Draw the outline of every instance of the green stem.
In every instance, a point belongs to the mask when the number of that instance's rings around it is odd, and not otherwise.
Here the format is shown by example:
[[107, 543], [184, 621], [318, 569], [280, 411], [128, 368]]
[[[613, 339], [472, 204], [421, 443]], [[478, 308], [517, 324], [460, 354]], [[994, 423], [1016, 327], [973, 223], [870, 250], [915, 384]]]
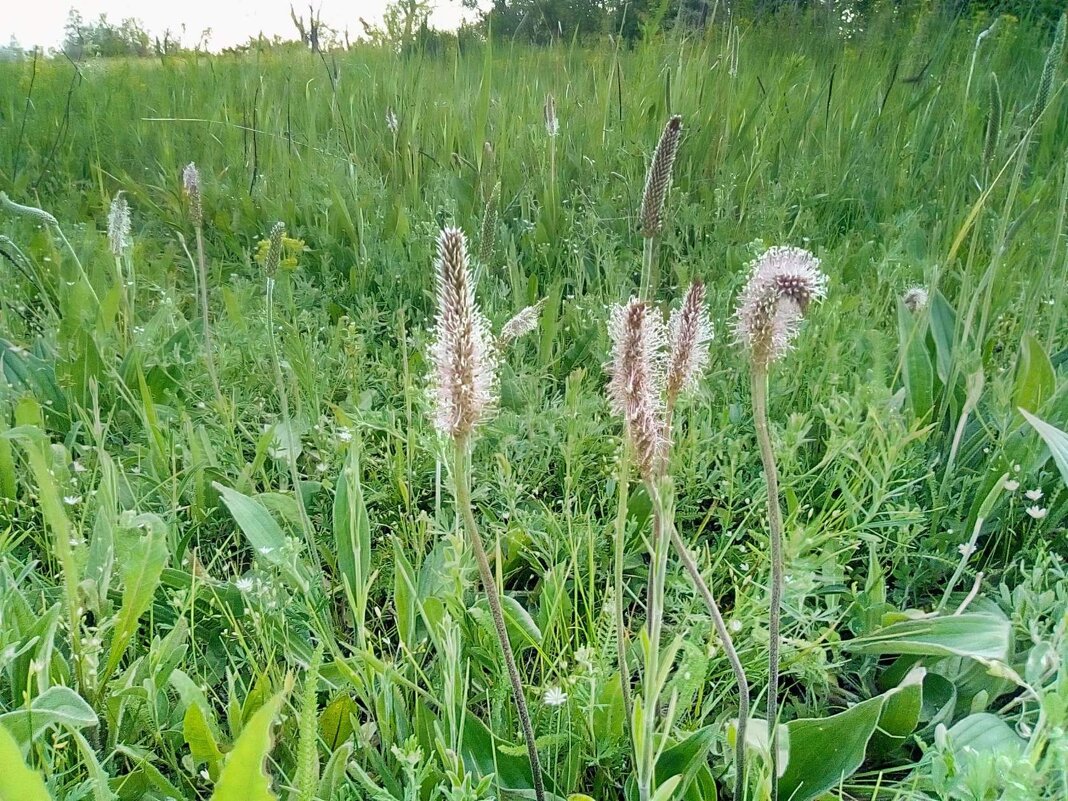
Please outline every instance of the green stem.
[[198, 295], [201, 309], [202, 327], [205, 357], [209, 375], [220, 413], [224, 412], [226, 408], [222, 395], [215, 363], [210, 318], [206, 261], [202, 226], [198, 225], [195, 230], [196, 240], [198, 280]]
[[640, 752], [638, 756], [638, 777], [639, 797], [641, 801], [649, 801], [652, 797], [657, 750], [655, 746], [656, 724], [659, 709], [660, 677], [660, 643], [663, 619], [664, 591], [666, 575], [667, 553], [664, 534], [665, 522], [667, 515], [662, 494], [654, 481], [646, 481], [653, 508], [653, 527], [651, 545], [652, 554], [647, 602], [647, 618], [646, 629], [648, 637], [646, 663], [643, 678], [642, 721], [643, 729]]
[[778, 734], [777, 730], [778, 704], [780, 617], [783, 589], [784, 564], [783, 549], [783, 525], [779, 503], [778, 476], [769, 430], [767, 406], [767, 391], [768, 375], [766, 366], [754, 365], [752, 373], [752, 392], [755, 428], [768, 491], [768, 515], [771, 552], [771, 575], [769, 629], [769, 673], [767, 699], [767, 713], [771, 775], [771, 801], [778, 801]]
[[716, 601], [703, 579], [697, 565], [674, 525], [669, 528], [672, 543], [690, 577], [708, 609], [737, 683], [739, 692], [739, 716], [736, 734], [735, 757], [736, 768], [734, 796], [735, 801], [742, 801], [744, 797], [745, 777], [745, 740], [747, 723], [749, 712], [749, 685], [744, 669]]
[[[282, 418], [288, 434], [292, 438], [293, 430], [289, 409], [288, 398], [274, 334], [273, 299], [275, 280], [268, 276], [266, 286], [266, 313], [268, 332], [268, 338]], [[297, 504], [300, 522], [314, 568], [314, 575], [320, 575], [322, 568], [314, 533], [304, 502], [294, 448], [290, 446], [287, 450], [287, 462]]]
[[656, 295], [658, 279], [656, 274], [655, 237], [644, 237], [643, 242], [643, 253], [642, 272], [639, 295], [641, 299], [650, 300]]
[[624, 440], [617, 479], [618, 493], [617, 514], [615, 524], [615, 546], [614, 579], [617, 655], [628, 734], [633, 746], [633, 702], [630, 681], [630, 671], [627, 660], [626, 649], [626, 631], [624, 615], [624, 584], [623, 580], [625, 552], [626, 524], [629, 492], [630, 450], [629, 443]]
[[463, 437], [458, 437], [455, 442], [454, 484], [456, 503], [462, 516], [475, 557], [513, 690], [513, 694], [525, 740], [532, 772], [536, 801], [544, 801], [545, 794], [539, 757], [521, 680], [514, 658], [507, 631], [495, 578], [491, 570], [474, 515], [472, 506], [469, 480], [470, 456], [470, 441]]

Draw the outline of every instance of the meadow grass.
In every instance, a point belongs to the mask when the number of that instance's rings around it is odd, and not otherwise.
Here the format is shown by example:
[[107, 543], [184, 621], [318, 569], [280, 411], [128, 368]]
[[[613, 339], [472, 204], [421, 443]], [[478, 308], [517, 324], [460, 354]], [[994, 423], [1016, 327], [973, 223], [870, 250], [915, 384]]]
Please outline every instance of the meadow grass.
[[[497, 42], [402, 54], [366, 47], [320, 55], [292, 49], [78, 64], [59, 59], [0, 64], [0, 185], [12, 201], [46, 210], [57, 222], [9, 209], [0, 214], [0, 409], [0, 797], [74, 799], [393, 799], [533, 797], [532, 775], [494, 621], [465, 532], [477, 515], [551, 797], [638, 798], [634, 736], [647, 736], [642, 792], [656, 799], [729, 797], [740, 769], [749, 799], [770, 796], [769, 761], [780, 763], [780, 798], [1063, 798], [1068, 788], [1068, 580], [1065, 575], [1068, 462], [1067, 315], [1068, 102], [1054, 32], [1006, 20], [976, 44], [992, 20], [885, 15], [844, 37], [820, 15], [744, 21], [697, 38], [654, 37], [629, 49], [609, 41], [534, 49]], [[654, 512], [604, 397], [608, 307], [636, 294], [655, 257], [659, 306], [674, 307], [693, 278], [703, 279], [715, 332], [707, 375], [674, 412], [669, 491], [674, 528], [723, 612], [759, 711], [767, 702], [771, 549], [767, 492], [751, 407], [749, 360], [733, 341], [729, 323], [750, 262], [776, 243], [811, 249], [830, 278], [826, 301], [811, 309], [795, 348], [772, 371], [766, 402], [781, 491], [784, 572], [779, 665], [779, 760], [768, 760], [767, 722], [750, 719], [748, 766], [733, 764], [737, 685], [702, 594], [675, 558], [664, 569], [661, 703], [627, 718], [650, 662], [645, 617]], [[541, 302], [539, 326], [500, 354], [498, 410], [463, 461], [463, 510], [453, 504], [454, 453], [430, 423], [435, 241], [452, 224], [472, 238], [478, 302], [494, 332], [523, 308]], [[671, 114], [684, 121], [661, 231], [643, 239], [638, 216], [651, 154]], [[131, 207], [131, 248], [117, 260], [107, 244], [108, 208], [120, 190]], [[201, 271], [181, 172], [190, 161], [199, 167], [205, 260]], [[257, 254], [279, 220], [294, 243], [269, 282]], [[552, 98], [559, 134], [546, 131], [546, 97]]]

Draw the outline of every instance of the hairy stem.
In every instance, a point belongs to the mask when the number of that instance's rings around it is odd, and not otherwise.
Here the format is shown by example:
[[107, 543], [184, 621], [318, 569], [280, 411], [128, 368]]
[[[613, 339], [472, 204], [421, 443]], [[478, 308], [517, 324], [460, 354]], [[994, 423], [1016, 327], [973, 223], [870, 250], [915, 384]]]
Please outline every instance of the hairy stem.
[[544, 801], [545, 795], [539, 757], [527, 706], [523, 686], [514, 658], [505, 623], [495, 578], [491, 570], [474, 515], [472, 506], [469, 480], [470, 454], [470, 443], [464, 438], [458, 438], [455, 443], [456, 454], [453, 477], [456, 503], [462, 516], [475, 557], [513, 690], [513, 694], [525, 740], [532, 771], [536, 801]]
[[639, 295], [641, 299], [646, 300], [652, 299], [656, 295], [658, 281], [655, 249], [656, 237], [644, 237], [643, 242], [643, 253], [642, 272]]
[[749, 712], [749, 685], [744, 669], [716, 601], [703, 579], [697, 565], [674, 525], [670, 526], [671, 541], [690, 577], [708, 609], [732, 670], [735, 676], [739, 692], [739, 715], [736, 735], [735, 758], [736, 768], [734, 796], [735, 801], [743, 801], [745, 782], [745, 741], [746, 729]]
[[624, 442], [617, 476], [618, 496], [617, 514], [615, 524], [615, 541], [614, 582], [617, 655], [623, 697], [627, 730], [633, 746], [633, 702], [630, 681], [630, 671], [627, 660], [626, 649], [626, 632], [624, 614], [624, 592], [623, 571], [625, 555], [626, 522], [629, 491], [630, 455], [629, 443]]
[[767, 407], [767, 393], [768, 375], [766, 367], [755, 365], [752, 372], [752, 392], [755, 428], [768, 492], [768, 515], [771, 551], [771, 573], [769, 631], [769, 673], [767, 699], [767, 713], [771, 775], [771, 800], [778, 801], [778, 735], [777, 728], [778, 706], [779, 656], [780, 622], [784, 569], [783, 544], [783, 525], [779, 503], [778, 476], [769, 430]]
[[[266, 283], [266, 320], [268, 328], [268, 339], [278, 398], [284, 425], [289, 436], [293, 437], [293, 431], [285, 382], [275, 338], [273, 310], [273, 299], [275, 282], [273, 277], [268, 277]], [[298, 509], [299, 518], [314, 569], [314, 575], [321, 575], [321, 563], [313, 529], [305, 506], [297, 464], [295, 451], [291, 441], [287, 449], [287, 463]]]

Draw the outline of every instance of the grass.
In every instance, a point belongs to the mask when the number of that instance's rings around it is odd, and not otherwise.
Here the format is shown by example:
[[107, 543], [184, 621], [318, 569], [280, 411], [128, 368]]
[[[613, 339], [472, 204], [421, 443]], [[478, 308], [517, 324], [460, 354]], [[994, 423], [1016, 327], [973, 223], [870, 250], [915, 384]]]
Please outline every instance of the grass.
[[[1066, 788], [1068, 670], [1064, 431], [1068, 426], [1064, 144], [1068, 135], [1062, 58], [1040, 115], [1034, 111], [1054, 32], [1006, 21], [972, 53], [989, 20], [876, 17], [847, 39], [815, 19], [784, 17], [687, 39], [533, 49], [498, 43], [404, 55], [362, 47], [321, 57], [293, 50], [74, 65], [64, 60], [0, 64], [0, 185], [12, 199], [53, 213], [59, 230], [24, 216], [0, 216], [2, 367], [0, 469], [0, 724], [13, 735], [0, 761], [25, 759], [53, 799], [257, 798], [262, 763], [281, 799], [531, 797], [530, 769], [493, 623], [450, 491], [450, 450], [429, 424], [427, 387], [435, 237], [449, 223], [475, 237], [489, 216], [495, 248], [476, 240], [479, 303], [495, 327], [545, 297], [540, 326], [503, 357], [499, 414], [482, 430], [472, 458], [472, 502], [497, 580], [550, 794], [637, 798], [632, 742], [618, 669], [620, 641], [641, 674], [651, 500], [636, 482], [620, 494], [621, 429], [605, 403], [606, 307], [637, 292], [644, 257], [637, 217], [649, 156], [669, 115], [683, 116], [683, 134], [656, 254], [661, 303], [674, 305], [693, 276], [705, 279], [716, 332], [708, 377], [677, 410], [671, 468], [675, 525], [723, 610], [753, 691], [752, 710], [764, 709], [768, 676], [769, 507], [749, 403], [749, 369], [727, 326], [749, 261], [773, 243], [805, 246], [820, 256], [831, 287], [769, 385], [770, 430], [781, 479], [786, 578], [782, 620], [779, 736], [791, 744], [781, 798], [822, 788], [836, 798], [1063, 798]], [[735, 682], [703, 600], [674, 558], [664, 585], [665, 706], [657, 786], [680, 774], [675, 799], [731, 795]], [[191, 160], [200, 167], [213, 359], [207, 360], [181, 170]], [[254, 254], [277, 220], [307, 248], [275, 277], [269, 327], [265, 276]], [[120, 189], [131, 205], [134, 239], [121, 288], [105, 231], [109, 203]], [[759, 720], [751, 720], [747, 797], [766, 798], [770, 786]], [[929, 305], [914, 315], [897, 298], [914, 283], [928, 288]], [[849, 736], [859, 743], [849, 766], [818, 757]], [[561, 132], [546, 136], [543, 104], [553, 95]], [[995, 93], [1003, 110], [993, 136], [988, 112]], [[567, 694], [560, 706], [542, 702], [549, 689]], [[496, 216], [483, 213], [500, 182]]]

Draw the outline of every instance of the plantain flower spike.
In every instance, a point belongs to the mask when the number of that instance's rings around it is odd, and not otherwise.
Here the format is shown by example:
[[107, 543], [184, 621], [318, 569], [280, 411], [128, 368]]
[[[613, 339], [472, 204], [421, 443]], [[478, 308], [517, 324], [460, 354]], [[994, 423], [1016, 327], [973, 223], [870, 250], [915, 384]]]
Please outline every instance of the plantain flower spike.
[[279, 221], [273, 225], [268, 238], [269, 245], [263, 262], [265, 271], [269, 279], [273, 278], [276, 273], [281, 261], [283, 246], [283, 239], [286, 228], [284, 222]]
[[713, 329], [705, 305], [706, 290], [703, 282], [698, 279], [692, 282], [681, 306], [672, 313], [668, 326], [668, 338], [670, 350], [666, 375], [666, 395], [668, 409], [673, 408], [679, 396], [694, 390], [707, 365], [709, 355], [708, 344], [713, 338]]
[[437, 255], [437, 312], [430, 354], [432, 363], [431, 390], [434, 424], [438, 431], [460, 442], [467, 441], [475, 428], [493, 413], [497, 398], [497, 354], [487, 321], [476, 302], [464, 233], [456, 228], [445, 228], [439, 236]]
[[627, 304], [613, 306], [609, 319], [609, 334], [612, 341], [611, 359], [607, 367], [609, 378], [607, 393], [612, 411], [623, 419], [627, 436], [634, 448], [637, 465], [644, 481], [653, 481], [662, 473], [666, 447], [663, 398], [664, 380], [663, 362], [664, 326], [659, 312], [647, 302], [633, 297]]
[[114, 197], [110, 206], [108, 217], [108, 237], [110, 250], [116, 258], [120, 258], [128, 253], [132, 243], [131, 234], [131, 224], [129, 207], [123, 192], [119, 191]]
[[801, 321], [811, 303], [825, 297], [828, 277], [820, 271], [820, 261], [807, 250], [791, 247], [772, 247], [752, 263], [749, 281], [740, 295], [734, 321], [734, 331], [737, 340], [750, 355], [754, 368], [765, 370], [789, 351], [798, 332]]
[[199, 171], [194, 163], [190, 162], [183, 170], [182, 177], [183, 187], [189, 201], [189, 209], [190, 219], [194, 226], [200, 228], [203, 223], [203, 213]]
[[640, 209], [640, 221], [641, 233], [644, 238], [650, 238], [659, 234], [663, 225], [663, 208], [672, 177], [673, 168], [681, 135], [682, 119], [680, 115], [675, 115], [670, 118], [663, 131], [650, 163]]
[[501, 330], [498, 341], [501, 346], [505, 346], [526, 335], [536, 330], [541, 312], [545, 302], [544, 298], [535, 304], [524, 308], [505, 323]]

